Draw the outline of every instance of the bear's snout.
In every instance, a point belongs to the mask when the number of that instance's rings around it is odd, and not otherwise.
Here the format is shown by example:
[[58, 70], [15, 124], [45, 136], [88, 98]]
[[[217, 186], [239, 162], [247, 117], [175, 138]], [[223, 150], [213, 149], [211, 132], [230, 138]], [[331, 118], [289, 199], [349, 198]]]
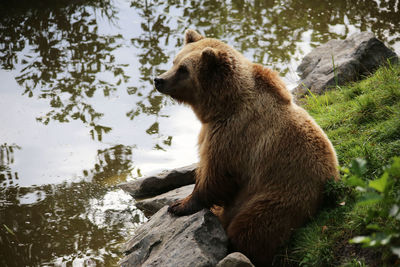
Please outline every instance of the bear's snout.
[[164, 86], [165, 80], [161, 78], [155, 78], [154, 81], [155, 86], [158, 91], [162, 93], [163, 93]]

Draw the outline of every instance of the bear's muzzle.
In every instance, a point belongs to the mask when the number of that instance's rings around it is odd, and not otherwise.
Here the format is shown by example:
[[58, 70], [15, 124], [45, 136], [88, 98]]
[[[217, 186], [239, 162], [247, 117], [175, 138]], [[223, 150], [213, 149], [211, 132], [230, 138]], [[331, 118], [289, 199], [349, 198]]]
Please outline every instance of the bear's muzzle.
[[155, 88], [160, 92], [163, 93], [165, 93], [165, 87], [164, 89], [165, 81], [165, 80], [161, 78], [155, 78], [154, 81]]

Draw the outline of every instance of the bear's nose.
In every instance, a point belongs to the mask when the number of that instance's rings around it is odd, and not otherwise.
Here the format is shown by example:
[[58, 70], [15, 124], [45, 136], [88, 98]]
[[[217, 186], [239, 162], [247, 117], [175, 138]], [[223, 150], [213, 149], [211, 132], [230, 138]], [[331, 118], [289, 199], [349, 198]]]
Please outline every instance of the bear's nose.
[[164, 83], [164, 79], [160, 78], [155, 78], [154, 81], [155, 86], [157, 90], [158, 90], [162, 89], [162, 87]]

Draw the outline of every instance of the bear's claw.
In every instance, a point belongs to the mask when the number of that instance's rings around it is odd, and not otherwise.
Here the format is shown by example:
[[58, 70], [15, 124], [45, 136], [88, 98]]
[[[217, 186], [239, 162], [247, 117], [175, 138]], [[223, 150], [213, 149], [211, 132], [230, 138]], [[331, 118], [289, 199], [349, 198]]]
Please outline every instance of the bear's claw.
[[191, 203], [194, 201], [183, 199], [175, 202], [169, 206], [168, 211], [169, 212], [177, 216], [181, 216], [190, 215], [195, 213], [202, 209], [203, 208], [199, 205], [194, 205], [197, 203]]

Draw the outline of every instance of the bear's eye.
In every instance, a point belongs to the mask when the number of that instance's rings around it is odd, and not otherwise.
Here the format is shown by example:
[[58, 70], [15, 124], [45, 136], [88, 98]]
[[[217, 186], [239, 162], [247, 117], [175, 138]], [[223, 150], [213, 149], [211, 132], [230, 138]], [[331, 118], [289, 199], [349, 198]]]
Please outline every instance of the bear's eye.
[[183, 74], [189, 73], [188, 72], [188, 70], [186, 66], [182, 65], [178, 68], [178, 73]]

